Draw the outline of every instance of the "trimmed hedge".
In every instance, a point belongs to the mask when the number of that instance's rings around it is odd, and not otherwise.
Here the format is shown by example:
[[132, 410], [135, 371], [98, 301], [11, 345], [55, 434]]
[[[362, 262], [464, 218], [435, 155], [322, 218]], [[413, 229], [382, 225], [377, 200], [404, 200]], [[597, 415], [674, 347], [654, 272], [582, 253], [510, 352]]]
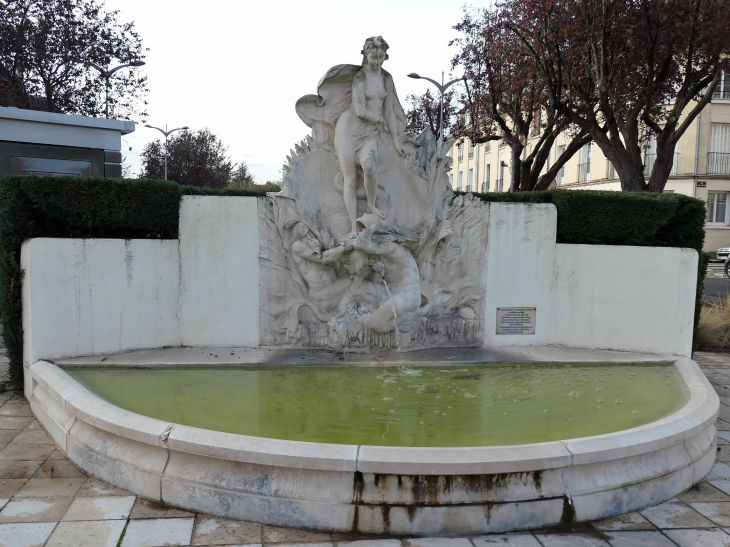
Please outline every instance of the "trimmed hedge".
[[34, 237], [139, 239], [144, 238], [170, 239], [178, 237], [179, 203], [183, 195], [255, 196], [265, 195], [265, 190], [220, 190], [183, 186], [167, 181], [66, 177], [8, 175], [0, 178], [0, 307], [3, 325], [3, 338], [10, 363], [11, 383], [22, 384], [22, 323], [20, 248], [23, 241]]
[[635, 193], [630, 192], [548, 190], [537, 192], [495, 193], [473, 194], [480, 200], [490, 202], [552, 203], [556, 206], [558, 213], [557, 238], [559, 243], [676, 247], [694, 248], [701, 254], [704, 242], [705, 203], [701, 200], [678, 194]]
[[[21, 296], [22, 274], [19, 263], [21, 243], [33, 237], [117, 238], [125, 239], [140, 238], [170, 239], [178, 237], [179, 203], [182, 195], [265, 196], [266, 190], [222, 190], [182, 186], [167, 181], [10, 175], [0, 178], [0, 306], [3, 324], [3, 337], [10, 362], [11, 381], [19, 386], [22, 382], [22, 311]], [[482, 201], [554, 203], [558, 211], [558, 242], [584, 244], [689, 247], [701, 252], [697, 311], [708, 257], [703, 254], [705, 202], [687, 196], [638, 193], [552, 190], [541, 192], [473, 194]]]

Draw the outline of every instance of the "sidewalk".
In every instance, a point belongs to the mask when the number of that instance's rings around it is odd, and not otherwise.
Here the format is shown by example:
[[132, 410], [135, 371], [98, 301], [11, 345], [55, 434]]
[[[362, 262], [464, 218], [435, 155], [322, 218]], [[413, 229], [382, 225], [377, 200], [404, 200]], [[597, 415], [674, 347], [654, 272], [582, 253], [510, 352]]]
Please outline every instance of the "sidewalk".
[[397, 539], [311, 532], [230, 520], [180, 510], [149, 501], [106, 485], [83, 474], [68, 461], [33, 416], [28, 404], [19, 395], [0, 393], [0, 547], [76, 547], [247, 546], [262, 545], [324, 547], [343, 546], [372, 547], [730, 547], [730, 464], [730, 433], [730, 354], [698, 353], [694, 356], [721, 397], [722, 406], [718, 420], [718, 461], [708, 479], [695, 488], [661, 505], [617, 518], [593, 523], [567, 533], [550, 531], [457, 538], [425, 538]]

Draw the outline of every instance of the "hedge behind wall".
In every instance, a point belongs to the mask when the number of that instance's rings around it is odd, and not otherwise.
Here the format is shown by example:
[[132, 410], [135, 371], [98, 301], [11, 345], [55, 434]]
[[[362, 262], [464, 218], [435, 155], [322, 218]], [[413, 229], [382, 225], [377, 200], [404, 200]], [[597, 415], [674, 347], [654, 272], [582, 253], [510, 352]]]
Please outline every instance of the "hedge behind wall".
[[[217, 190], [183, 186], [167, 181], [10, 175], [0, 178], [0, 309], [2, 313], [3, 337], [10, 362], [11, 383], [22, 384], [22, 326], [20, 248], [23, 241], [33, 237], [116, 238], [128, 239], [139, 238], [172, 239], [178, 236], [179, 204], [182, 195], [263, 196], [266, 190]], [[555, 203], [558, 213], [557, 239], [561, 243], [685, 247], [694, 248], [701, 253], [698, 287], [698, 311], [706, 265], [706, 255], [702, 255], [705, 209], [703, 201], [680, 195], [555, 190], [542, 192], [475, 194], [481, 201]]]

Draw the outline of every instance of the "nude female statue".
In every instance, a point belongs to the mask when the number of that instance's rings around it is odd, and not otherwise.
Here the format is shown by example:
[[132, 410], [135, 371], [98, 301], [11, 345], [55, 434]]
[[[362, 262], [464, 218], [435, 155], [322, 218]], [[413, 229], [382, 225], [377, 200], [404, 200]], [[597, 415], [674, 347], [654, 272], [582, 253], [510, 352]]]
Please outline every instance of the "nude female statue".
[[396, 118], [393, 106], [394, 93], [388, 93], [388, 88], [393, 86], [392, 77], [381, 69], [382, 65], [387, 58], [388, 45], [381, 36], [367, 38], [363, 50], [363, 66], [355, 75], [352, 84], [352, 102], [349, 108], [341, 114], [335, 125], [334, 145], [344, 177], [344, 199], [351, 225], [350, 239], [357, 236], [356, 222], [357, 218], [357, 198], [356, 189], [358, 164], [363, 171], [368, 211], [381, 219], [385, 219], [385, 214], [376, 207], [377, 181], [378, 141], [380, 129], [387, 124], [394, 148], [399, 155], [403, 155], [403, 148], [398, 135]]
[[[388, 45], [381, 36], [367, 38], [362, 50], [363, 60], [361, 65], [338, 65], [330, 69], [318, 84], [318, 95], [307, 95], [297, 100], [296, 109], [301, 119], [312, 128], [315, 140], [337, 156], [343, 179], [343, 189], [335, 188], [342, 192], [350, 226], [349, 239], [357, 236], [357, 209], [358, 193], [367, 200], [367, 211], [380, 220], [384, 219], [385, 213], [377, 208], [379, 141], [382, 135], [388, 135], [397, 154], [404, 156], [403, 142], [406, 123], [405, 115], [397, 96], [392, 76], [381, 67], [387, 56]], [[358, 167], [363, 170], [364, 192], [357, 185]]]

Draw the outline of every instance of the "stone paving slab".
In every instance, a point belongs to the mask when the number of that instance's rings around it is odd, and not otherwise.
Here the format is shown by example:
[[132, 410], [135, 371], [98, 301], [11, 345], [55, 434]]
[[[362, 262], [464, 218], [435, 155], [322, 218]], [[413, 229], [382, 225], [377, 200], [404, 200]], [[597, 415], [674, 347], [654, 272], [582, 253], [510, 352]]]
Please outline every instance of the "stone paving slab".
[[124, 530], [125, 520], [105, 520], [100, 521], [62, 522], [58, 524], [44, 547], [117, 547], [120, 538]]
[[249, 523], [193, 513], [141, 498], [88, 477], [71, 463], [34, 418], [26, 401], [17, 394], [0, 393], [0, 547], [160, 547], [164, 545], [191, 547], [251, 547], [275, 545], [279, 547], [627, 547], [730, 547], [730, 353], [699, 352], [693, 357], [703, 369], [721, 398], [723, 419], [718, 419], [718, 459], [708, 479], [672, 500], [644, 510], [580, 526], [576, 529], [484, 535], [466, 538], [387, 538], [338, 533], [333, 534]]

